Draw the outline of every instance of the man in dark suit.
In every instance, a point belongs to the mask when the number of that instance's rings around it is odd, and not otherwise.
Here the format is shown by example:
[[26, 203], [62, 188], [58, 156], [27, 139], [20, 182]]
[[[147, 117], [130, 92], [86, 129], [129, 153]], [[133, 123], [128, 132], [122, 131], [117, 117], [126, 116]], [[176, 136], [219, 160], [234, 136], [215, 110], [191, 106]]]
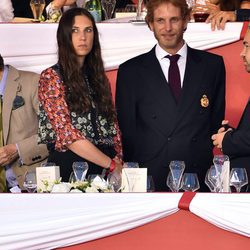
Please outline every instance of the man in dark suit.
[[[159, 43], [147, 53], [134, 58], [121, 65], [118, 71], [116, 101], [118, 116], [118, 120], [122, 134], [124, 161], [134, 161], [139, 163], [141, 167], [148, 167], [148, 174], [153, 176], [157, 191], [167, 191], [166, 180], [169, 169], [169, 163], [173, 160], [181, 160], [186, 162], [186, 172], [193, 172], [198, 174], [201, 187], [201, 190], [206, 190], [204, 183], [205, 173], [212, 163], [213, 153], [213, 146], [210, 137], [220, 126], [220, 119], [224, 118], [225, 102], [225, 69], [222, 57], [206, 52], [193, 49], [188, 46], [182, 38], [191, 15], [185, 0], [149, 0], [147, 7], [146, 21]], [[181, 82], [180, 97], [176, 99], [168, 81], [168, 71], [171, 61], [165, 56], [180, 54], [178, 62]]]
[[[225, 126], [224, 126], [219, 129], [218, 133], [213, 135], [212, 138], [214, 145], [221, 149], [222, 149], [223, 153], [230, 157], [230, 168], [246, 168], [249, 180], [250, 180], [250, 98], [246, 105], [246, 106], [236, 130], [229, 126], [227, 130]], [[245, 35], [243, 42], [243, 49], [240, 55], [242, 57], [246, 70], [246, 71], [250, 73], [250, 52], [249, 48], [250, 44], [250, 28], [248, 25], [248, 29]], [[250, 192], [250, 184], [248, 184], [248, 187], [245, 187], [244, 191], [247, 190]], [[223, 125], [228, 124], [227, 119], [222, 122]]]

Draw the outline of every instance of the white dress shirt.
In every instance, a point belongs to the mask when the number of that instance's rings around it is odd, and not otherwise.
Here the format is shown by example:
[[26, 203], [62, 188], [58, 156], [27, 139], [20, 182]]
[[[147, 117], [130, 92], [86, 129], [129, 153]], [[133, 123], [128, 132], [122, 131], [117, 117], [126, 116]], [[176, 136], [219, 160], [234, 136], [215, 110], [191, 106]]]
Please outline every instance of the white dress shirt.
[[[172, 55], [170, 54], [161, 48], [159, 44], [157, 44], [155, 50], [156, 56], [159, 62], [165, 77], [168, 83], [168, 72], [170, 64], [170, 60], [168, 58], [164, 58], [168, 55]], [[180, 55], [180, 57], [177, 63], [179, 68], [181, 80], [181, 87], [183, 87], [183, 83], [186, 65], [187, 57], [187, 45], [185, 42], [184, 44], [180, 50], [177, 53], [175, 53]]]

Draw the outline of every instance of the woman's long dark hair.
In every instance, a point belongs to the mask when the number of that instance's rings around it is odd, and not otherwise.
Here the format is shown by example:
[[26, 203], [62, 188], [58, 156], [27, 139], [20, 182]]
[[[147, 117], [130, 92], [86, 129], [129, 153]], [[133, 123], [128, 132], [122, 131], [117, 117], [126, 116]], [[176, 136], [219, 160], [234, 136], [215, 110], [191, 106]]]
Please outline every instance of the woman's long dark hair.
[[[99, 113], [105, 115], [109, 121], [114, 121], [115, 115], [114, 106], [112, 100], [110, 84], [105, 74], [103, 63], [101, 56], [101, 51], [98, 32], [95, 22], [91, 14], [86, 9], [80, 8], [72, 8], [65, 12], [62, 16], [60, 20], [57, 32], [58, 52], [58, 60], [61, 74], [64, 82], [65, 90], [65, 98], [70, 110], [79, 113], [90, 111], [91, 107], [91, 103], [87, 86], [84, 79], [83, 71], [87, 76], [93, 91], [93, 98], [97, 109]], [[92, 22], [94, 34], [93, 45], [92, 49], [89, 54], [85, 56], [84, 65], [80, 66], [72, 43], [72, 28], [74, 24], [76, 16], [85, 16]]]

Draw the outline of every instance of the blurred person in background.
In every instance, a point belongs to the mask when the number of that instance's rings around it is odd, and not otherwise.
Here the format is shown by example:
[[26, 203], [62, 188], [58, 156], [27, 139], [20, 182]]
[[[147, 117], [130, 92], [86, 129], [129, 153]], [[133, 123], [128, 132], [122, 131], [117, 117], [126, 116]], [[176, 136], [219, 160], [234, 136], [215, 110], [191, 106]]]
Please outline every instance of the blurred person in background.
[[[14, 10], [14, 16], [17, 17], [33, 18], [32, 10], [31, 9], [30, 4], [30, 0], [11, 0]], [[48, 5], [51, 1], [52, 0], [45, 0], [45, 4]], [[43, 15], [46, 19], [46, 14], [44, 9]], [[2, 0], [1, 1], [2, 3]]]
[[11, 0], [1, 0], [0, 9], [0, 22], [9, 22], [13, 20], [14, 16], [13, 12], [14, 10], [12, 5]]
[[213, 8], [212, 4], [208, 2], [207, 3], [208, 8], [210, 8], [210, 14], [206, 21], [207, 23], [211, 22], [211, 29], [213, 30], [218, 29], [218, 30], [222, 29], [222, 31], [225, 27], [226, 22], [244, 21], [248, 21], [250, 18], [250, 1], [244, 0], [221, 0], [219, 1], [218, 2], [217, 7]]
[[[212, 136], [213, 144], [218, 148], [222, 150], [222, 152], [230, 157], [230, 168], [245, 168], [247, 171], [249, 182], [250, 180], [250, 99], [249, 99], [243, 112], [242, 116], [236, 129], [235, 129], [228, 125], [230, 121], [226, 120], [223, 120], [222, 125], [223, 125], [218, 131], [218, 133]], [[240, 54], [242, 58], [246, 71], [250, 74], [250, 52], [249, 48], [250, 44], [250, 27], [248, 24], [248, 28], [243, 41], [243, 49]], [[250, 193], [250, 181], [247, 188]]]
[[33, 72], [21, 71], [9, 65], [5, 65], [2, 57], [0, 54], [0, 94], [3, 101], [2, 108], [3, 142], [2, 140], [3, 145], [0, 149], [0, 169], [6, 175], [2, 175], [3, 183], [7, 180], [7, 189], [2, 186], [0, 184], [0, 192], [6, 191], [8, 189], [12, 192], [18, 192], [23, 185], [24, 177], [26, 172], [35, 170], [48, 155], [48, 151], [46, 145], [38, 145], [38, 115], [38, 98], [37, 94], [38, 88], [39, 75]]
[[85, 3], [86, 0], [54, 0], [46, 7], [47, 19], [49, 20], [53, 20], [51, 21], [57, 22], [59, 21], [62, 14], [64, 12], [70, 8], [75, 7], [84, 7]]
[[39, 141], [48, 145], [50, 151], [48, 161], [56, 163], [60, 168], [60, 173], [63, 181], [68, 181], [72, 170], [72, 164], [76, 161], [87, 161], [89, 165], [88, 174], [101, 174], [104, 169], [120, 175], [122, 167], [121, 156], [121, 147], [120, 134], [116, 118], [116, 114], [112, 99], [110, 85], [105, 73], [101, 53], [98, 31], [94, 20], [92, 16], [86, 9], [80, 8], [73, 8], [64, 12], [60, 20], [57, 32], [58, 54], [58, 63], [42, 72], [39, 83], [39, 99], [40, 103], [39, 126]]

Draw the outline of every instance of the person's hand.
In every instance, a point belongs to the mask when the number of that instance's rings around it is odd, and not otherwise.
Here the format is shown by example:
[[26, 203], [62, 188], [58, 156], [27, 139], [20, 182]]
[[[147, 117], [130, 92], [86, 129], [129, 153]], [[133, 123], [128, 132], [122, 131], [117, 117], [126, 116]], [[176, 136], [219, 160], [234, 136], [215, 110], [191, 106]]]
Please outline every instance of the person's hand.
[[236, 15], [234, 11], [220, 11], [215, 14], [210, 14], [206, 21], [206, 23], [210, 23], [211, 21], [211, 30], [215, 31], [213, 30], [217, 29], [220, 30], [224, 30], [226, 22], [230, 21], [232, 22], [236, 21]]
[[211, 3], [210, 1], [204, 1], [206, 2], [206, 6], [208, 10], [208, 13], [211, 14], [215, 14], [219, 12], [220, 10], [220, 9], [219, 5]]
[[9, 164], [14, 161], [14, 160], [18, 158], [18, 152], [15, 144], [10, 144], [5, 146], [4, 146], [0, 148], [0, 166], [5, 166]]
[[115, 161], [115, 167], [114, 172], [119, 173], [121, 174], [123, 166], [123, 162], [117, 157], [116, 156], [113, 160]]
[[219, 129], [218, 129], [217, 133], [221, 133], [226, 131], [227, 129], [228, 131], [233, 129], [229, 128], [228, 127], [229, 121], [227, 120], [223, 120], [221, 124], [223, 126]]
[[226, 128], [229, 123], [229, 121], [227, 120], [223, 120], [222, 123], [222, 127], [218, 130], [217, 134], [212, 135], [211, 139], [213, 140], [213, 145], [216, 146], [216, 147], [221, 149], [222, 147], [222, 142], [224, 138], [224, 137], [227, 132], [232, 130], [232, 128], [230, 128], [226, 129]]
[[212, 135], [211, 139], [213, 140], [213, 145], [220, 149], [222, 148], [222, 143], [224, 136], [225, 135], [227, 131], [226, 131]]

